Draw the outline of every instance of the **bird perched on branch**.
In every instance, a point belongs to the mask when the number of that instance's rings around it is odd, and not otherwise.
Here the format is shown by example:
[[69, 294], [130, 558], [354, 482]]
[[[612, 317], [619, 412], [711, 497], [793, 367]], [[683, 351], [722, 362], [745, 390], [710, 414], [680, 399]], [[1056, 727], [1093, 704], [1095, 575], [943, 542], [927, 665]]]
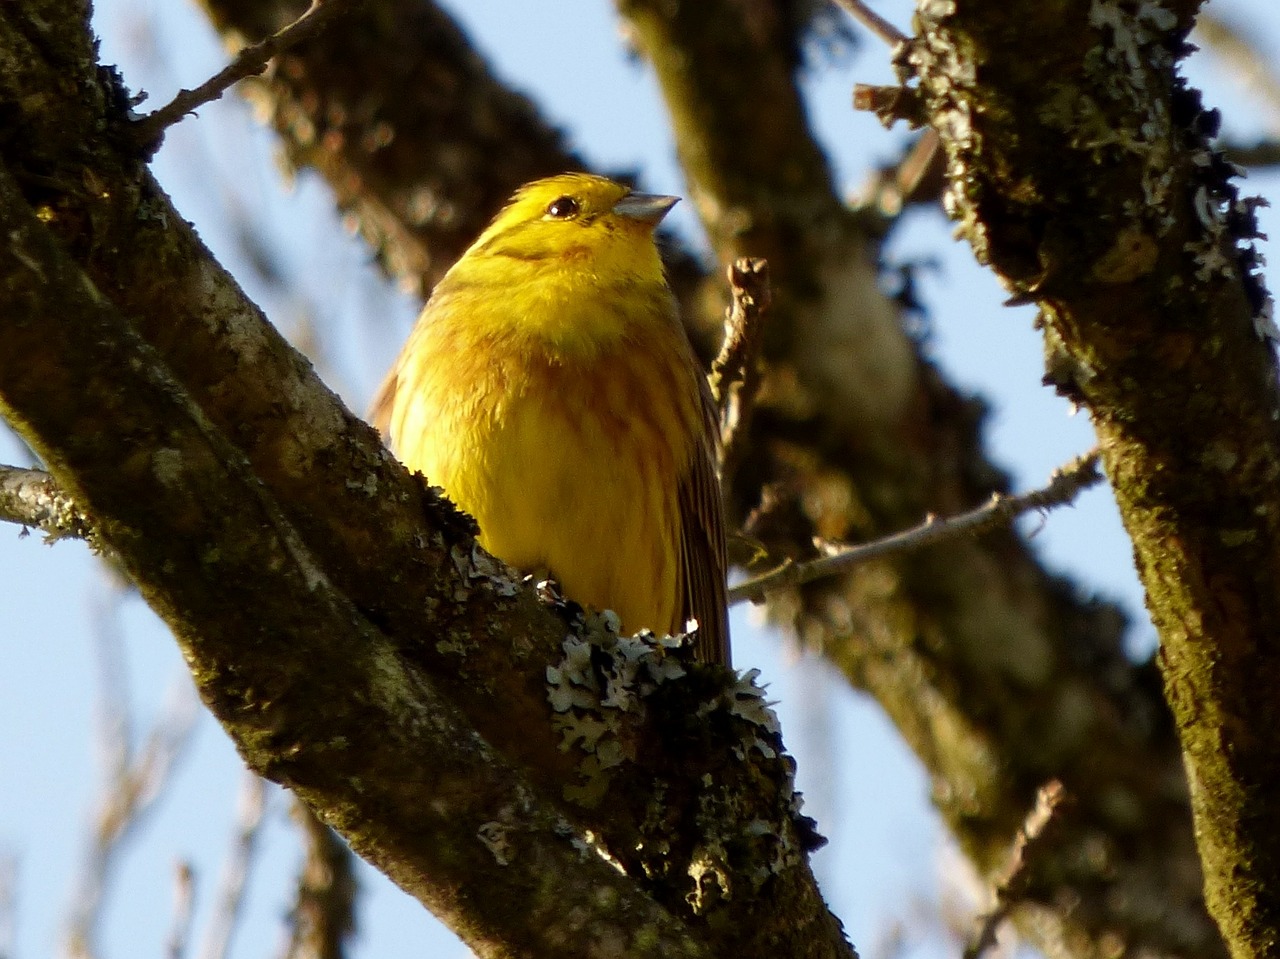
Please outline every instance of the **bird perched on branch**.
[[603, 177], [566, 173], [524, 186], [438, 284], [375, 402], [373, 417], [404, 464], [421, 472], [478, 522], [482, 546], [517, 569], [548, 571], [571, 600], [618, 613], [625, 633], [649, 627], [660, 634], [682, 631], [696, 619], [698, 659], [729, 665], [725, 586], [725, 538], [715, 456], [718, 433], [709, 389], [681, 323], [652, 232], [678, 198], [637, 193]]

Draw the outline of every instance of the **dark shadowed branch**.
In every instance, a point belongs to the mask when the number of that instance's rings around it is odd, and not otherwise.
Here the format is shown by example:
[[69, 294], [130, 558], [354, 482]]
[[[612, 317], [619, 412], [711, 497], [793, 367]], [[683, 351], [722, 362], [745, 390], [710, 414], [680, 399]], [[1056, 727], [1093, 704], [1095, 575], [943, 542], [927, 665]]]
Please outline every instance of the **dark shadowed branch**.
[[297, 881], [293, 908], [290, 914], [290, 936], [282, 959], [343, 959], [347, 954], [347, 944], [356, 931], [355, 911], [357, 888], [354, 857], [344, 842], [303, 804], [295, 802], [291, 814], [301, 833], [306, 854]]

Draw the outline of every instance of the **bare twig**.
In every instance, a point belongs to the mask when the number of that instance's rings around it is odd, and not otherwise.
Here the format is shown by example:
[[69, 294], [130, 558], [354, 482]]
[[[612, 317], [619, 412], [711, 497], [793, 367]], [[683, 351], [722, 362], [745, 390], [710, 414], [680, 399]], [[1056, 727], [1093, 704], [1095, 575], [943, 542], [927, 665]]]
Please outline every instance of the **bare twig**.
[[166, 944], [166, 956], [170, 959], [181, 959], [185, 954], [190, 935], [193, 912], [194, 896], [194, 871], [189, 861], [182, 861], [176, 865], [174, 881], [174, 914], [171, 929]]
[[882, 216], [891, 218], [899, 215], [909, 202], [934, 203], [940, 199], [944, 182], [942, 155], [939, 149], [940, 141], [936, 131], [928, 127], [915, 141], [900, 161], [891, 167], [877, 169], [861, 192], [856, 205], [873, 208]]
[[353, 9], [362, 0], [312, 0], [311, 5], [298, 19], [271, 36], [242, 50], [225, 68], [193, 90], [182, 89], [169, 103], [135, 122], [133, 129], [134, 140], [148, 153], [154, 152], [168, 127], [178, 122], [199, 107], [218, 98], [235, 83], [249, 76], [262, 73], [271, 59], [293, 46], [318, 34], [339, 17]]
[[861, 0], [834, 0], [838, 5], [845, 10], [871, 32], [893, 47], [906, 42], [909, 38], [888, 21], [872, 10]]
[[1230, 141], [1220, 143], [1219, 148], [1227, 160], [1241, 167], [1250, 168], [1272, 167], [1280, 164], [1280, 140], [1268, 139], [1249, 144]]
[[766, 259], [742, 257], [736, 260], [727, 271], [732, 293], [732, 305], [726, 315], [724, 343], [711, 368], [710, 382], [719, 415], [721, 432], [721, 455], [720, 470], [722, 483], [729, 483], [741, 454], [741, 437], [745, 435], [750, 422], [761, 380], [759, 361], [764, 316], [771, 302], [768, 265]]
[[49, 474], [43, 471], [4, 465], [0, 465], [0, 521], [41, 529], [50, 542], [65, 538], [87, 539], [91, 532], [91, 522]]
[[345, 942], [355, 931], [354, 907], [357, 888], [354, 872], [354, 858], [344, 841], [300, 802], [295, 802], [293, 814], [303, 833], [306, 847], [306, 859], [298, 883], [290, 939], [283, 959], [342, 959], [346, 955]]
[[124, 672], [122, 640], [118, 632], [115, 606], [123, 594], [118, 588], [109, 597], [112, 605], [95, 618], [99, 658], [99, 702], [97, 727], [104, 782], [95, 805], [93, 829], [76, 883], [76, 890], [64, 944], [64, 954], [75, 959], [96, 956], [96, 941], [102, 903], [119, 850], [170, 781], [176, 763], [189, 742], [197, 714], [197, 700], [192, 683], [185, 675], [171, 690], [159, 718], [140, 750], [134, 751]]
[[979, 927], [965, 948], [962, 959], [979, 959], [982, 953], [996, 944], [996, 931], [1018, 900], [1028, 864], [1033, 860], [1038, 841], [1066, 797], [1065, 789], [1059, 780], [1051, 780], [1038, 790], [1035, 804], [1018, 833], [1005, 866], [993, 885], [994, 907], [982, 917]]
[[225, 959], [241, 914], [248, 878], [261, 829], [266, 802], [266, 782], [260, 777], [246, 769], [239, 800], [236, 827], [231, 846], [220, 877], [217, 899], [199, 954], [202, 959]]
[[1007, 523], [1021, 514], [1034, 510], [1046, 510], [1072, 502], [1081, 491], [1100, 482], [1102, 477], [1098, 469], [1099, 454], [1096, 450], [1055, 471], [1047, 487], [1016, 496], [995, 494], [987, 504], [971, 511], [943, 520], [930, 516], [920, 526], [865, 544], [828, 548], [827, 554], [816, 559], [800, 563], [786, 561], [775, 569], [732, 587], [729, 591], [730, 605], [746, 601], [760, 602], [767, 593], [844, 572], [859, 564], [891, 554], [920, 548], [963, 533], [973, 534]]

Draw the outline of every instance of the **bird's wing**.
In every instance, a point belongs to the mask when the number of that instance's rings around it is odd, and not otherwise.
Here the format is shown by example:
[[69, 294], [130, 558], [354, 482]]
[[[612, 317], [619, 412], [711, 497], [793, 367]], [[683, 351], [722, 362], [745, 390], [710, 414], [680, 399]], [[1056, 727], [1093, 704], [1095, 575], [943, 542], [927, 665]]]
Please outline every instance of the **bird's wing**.
[[681, 596], [682, 619], [696, 618], [698, 625], [695, 650], [698, 660], [731, 666], [727, 608], [726, 577], [727, 557], [721, 493], [716, 471], [716, 453], [719, 431], [715, 406], [705, 379], [699, 375], [705, 427], [690, 464], [678, 487], [678, 504], [681, 522], [679, 587]]

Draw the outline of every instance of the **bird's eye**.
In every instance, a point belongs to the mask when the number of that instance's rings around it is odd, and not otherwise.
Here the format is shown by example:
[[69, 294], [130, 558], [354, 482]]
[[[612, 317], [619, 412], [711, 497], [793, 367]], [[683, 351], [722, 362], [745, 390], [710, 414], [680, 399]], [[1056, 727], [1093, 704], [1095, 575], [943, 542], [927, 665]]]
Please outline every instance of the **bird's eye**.
[[546, 212], [549, 217], [557, 219], [570, 219], [579, 212], [579, 203], [571, 196], [561, 196], [550, 203]]

